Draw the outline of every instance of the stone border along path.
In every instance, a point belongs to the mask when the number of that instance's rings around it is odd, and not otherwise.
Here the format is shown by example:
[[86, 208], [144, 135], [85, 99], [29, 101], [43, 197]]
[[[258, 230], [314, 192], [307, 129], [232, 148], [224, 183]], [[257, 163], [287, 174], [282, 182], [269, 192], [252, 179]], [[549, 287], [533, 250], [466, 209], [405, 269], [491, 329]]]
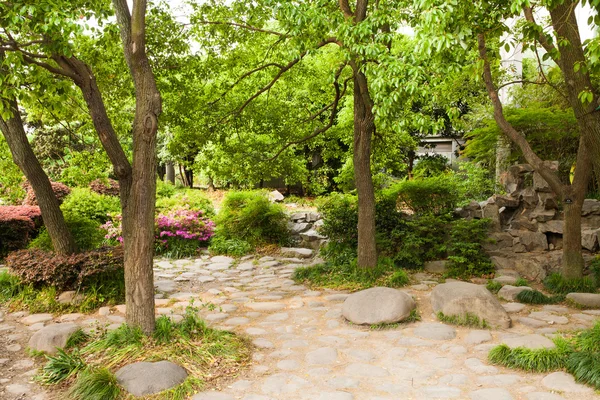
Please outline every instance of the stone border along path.
[[[545, 336], [558, 330], [590, 327], [600, 313], [600, 309], [583, 311], [560, 306], [531, 306], [514, 303], [504, 304], [511, 314], [514, 327], [506, 330], [481, 330], [441, 325], [433, 314], [429, 302], [431, 288], [437, 283], [434, 275], [419, 273], [412, 275], [417, 284], [405, 289], [417, 302], [422, 321], [387, 330], [374, 330], [349, 324], [341, 318], [341, 308], [347, 294], [334, 291], [313, 291], [291, 280], [290, 276], [296, 267], [317, 263], [317, 259], [247, 256], [238, 261], [225, 257], [203, 257], [196, 259], [169, 260], [157, 259], [155, 263], [155, 277], [157, 289], [157, 313], [171, 315], [178, 320], [191, 299], [197, 300], [194, 304], [211, 302], [217, 306], [216, 310], [202, 309], [200, 314], [213, 326], [250, 336], [256, 346], [251, 367], [219, 390], [205, 392], [192, 396], [193, 400], [285, 400], [308, 399], [312, 400], [457, 399], [484, 400], [569, 400], [600, 399], [591, 388], [578, 384], [567, 373], [531, 374], [489, 365], [486, 360], [489, 349], [504, 341], [535, 346], [547, 344]], [[108, 324], [112, 330], [124, 321], [124, 306], [102, 308], [93, 316], [73, 314], [51, 319], [46, 315], [31, 315], [16, 313], [0, 316], [0, 359], [7, 351], [20, 356], [0, 363], [0, 399], [21, 399], [45, 400], [53, 398], [51, 391], [28, 381], [35, 373], [34, 362], [23, 353], [32, 331], [54, 322], [74, 321], [84, 327], [92, 327], [98, 323]], [[439, 329], [430, 329], [432, 324], [440, 325]]]

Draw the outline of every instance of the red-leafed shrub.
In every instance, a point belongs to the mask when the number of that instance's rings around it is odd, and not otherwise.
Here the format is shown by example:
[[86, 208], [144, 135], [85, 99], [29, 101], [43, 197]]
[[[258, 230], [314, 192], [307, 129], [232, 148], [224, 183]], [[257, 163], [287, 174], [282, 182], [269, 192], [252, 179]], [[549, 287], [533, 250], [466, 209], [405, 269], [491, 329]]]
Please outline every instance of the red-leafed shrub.
[[[70, 194], [71, 190], [69, 187], [62, 183], [58, 182], [50, 182], [54, 193], [60, 204], [66, 196]], [[38, 205], [35, 194], [31, 186], [27, 180], [23, 185], [23, 187], [26, 191], [26, 196], [23, 202], [23, 205], [27, 205], [34, 206]]]
[[107, 179], [103, 180], [101, 179], [97, 179], [92, 181], [89, 186], [91, 190], [99, 194], [111, 196], [119, 196], [119, 182], [115, 180], [111, 179]]
[[9, 251], [21, 249], [27, 246], [28, 242], [35, 233], [42, 225], [43, 223], [39, 207], [33, 206], [0, 206], [0, 255], [4, 254]]
[[22, 250], [10, 253], [6, 259], [6, 264], [12, 274], [18, 276], [23, 284], [32, 284], [37, 287], [48, 285], [60, 290], [79, 289], [107, 277], [114, 279], [122, 278], [123, 273], [123, 248], [119, 247], [107, 247], [87, 252], [65, 256], [37, 249]]

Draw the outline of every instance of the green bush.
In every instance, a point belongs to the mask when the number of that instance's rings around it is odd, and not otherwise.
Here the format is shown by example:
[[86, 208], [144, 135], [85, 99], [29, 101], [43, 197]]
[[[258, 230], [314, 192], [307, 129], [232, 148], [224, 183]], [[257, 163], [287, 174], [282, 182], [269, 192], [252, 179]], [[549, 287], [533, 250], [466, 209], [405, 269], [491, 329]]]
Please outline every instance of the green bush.
[[439, 154], [429, 155], [421, 156], [416, 164], [413, 169], [413, 176], [418, 179], [423, 178], [433, 177], [441, 175], [447, 172], [450, 168], [448, 163], [448, 159], [444, 156]]
[[288, 217], [281, 205], [271, 203], [263, 192], [251, 191], [229, 192], [223, 200], [221, 209], [216, 219], [217, 234], [225, 239], [239, 239], [247, 242], [254, 246], [270, 243], [283, 245], [289, 242], [289, 232], [287, 227]]
[[157, 198], [166, 198], [170, 197], [174, 194], [176, 190], [176, 186], [170, 183], [157, 180], [156, 194]]
[[323, 224], [319, 229], [320, 233], [329, 238], [330, 242], [355, 248], [358, 242], [358, 233], [357, 229], [358, 221], [358, 205], [357, 196], [337, 193], [333, 193], [326, 197], [319, 199], [318, 204], [318, 210], [321, 215], [323, 220]]
[[253, 246], [244, 240], [238, 239], [226, 239], [217, 235], [212, 238], [210, 243], [209, 250], [212, 254], [223, 255], [227, 255], [236, 257], [240, 257], [249, 253], [253, 251]]
[[165, 213], [169, 211], [180, 209], [186, 209], [195, 211], [202, 210], [205, 216], [210, 217], [214, 216], [214, 209], [211, 200], [206, 197], [201, 190], [193, 189], [179, 189], [175, 190], [173, 186], [169, 184], [173, 189], [170, 195], [165, 197], [159, 197], [157, 194], [156, 209], [156, 213]]
[[402, 181], [391, 186], [387, 191], [396, 195], [401, 209], [406, 208], [416, 214], [434, 214], [438, 215], [451, 212], [455, 209], [458, 202], [458, 192], [454, 181], [445, 175], [427, 178]]
[[[393, 250], [393, 255], [396, 265], [404, 268], [415, 269], [422, 268], [425, 262], [445, 258], [446, 252], [447, 240], [444, 227], [447, 226], [450, 219], [449, 215], [441, 215], [425, 214], [420, 216], [415, 216], [406, 220], [405, 225], [391, 232], [390, 237], [395, 239], [396, 244]], [[391, 249], [381, 249], [387, 253], [390, 253]]]
[[558, 294], [567, 294], [573, 292], [595, 293], [597, 289], [595, 281], [591, 278], [586, 277], [582, 278], [566, 278], [558, 273], [553, 273], [544, 280], [544, 285], [551, 293]]
[[489, 241], [488, 234], [490, 223], [489, 219], [459, 219], [452, 222], [450, 230], [450, 236], [448, 248], [448, 275], [458, 277], [480, 276], [490, 274], [494, 272], [494, 267], [489, 256], [483, 249], [483, 244]]
[[109, 220], [109, 214], [119, 213], [121, 210], [119, 199], [118, 197], [99, 194], [87, 188], [74, 188], [61, 205], [61, 209], [65, 215], [70, 215], [97, 221], [102, 224]]
[[[105, 237], [105, 232], [99, 228], [99, 221], [90, 219], [74, 214], [65, 214], [65, 222], [70, 231], [73, 236], [78, 251], [86, 251], [98, 248], [103, 244]], [[40, 249], [47, 251], [54, 251], [50, 236], [44, 226], [40, 231], [39, 235], [29, 243], [29, 248]]]

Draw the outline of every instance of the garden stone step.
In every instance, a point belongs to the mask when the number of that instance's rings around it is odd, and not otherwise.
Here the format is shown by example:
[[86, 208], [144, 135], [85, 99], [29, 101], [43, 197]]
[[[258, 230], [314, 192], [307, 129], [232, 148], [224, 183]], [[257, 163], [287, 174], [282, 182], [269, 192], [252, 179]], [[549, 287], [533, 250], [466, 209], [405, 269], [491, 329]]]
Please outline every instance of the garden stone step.
[[569, 293], [566, 297], [567, 299], [580, 306], [591, 308], [600, 308], [600, 294], [590, 293]]
[[529, 334], [531, 335], [511, 336], [504, 338], [502, 342], [512, 349], [520, 347], [523, 347], [531, 349], [540, 349], [544, 348], [549, 349], [555, 348], [555, 345], [553, 341], [546, 337], [538, 334]]
[[288, 248], [284, 247], [282, 248], [281, 249], [281, 255], [284, 257], [297, 257], [302, 259], [305, 258], [309, 258], [313, 256], [314, 252], [314, 250], [305, 248]]

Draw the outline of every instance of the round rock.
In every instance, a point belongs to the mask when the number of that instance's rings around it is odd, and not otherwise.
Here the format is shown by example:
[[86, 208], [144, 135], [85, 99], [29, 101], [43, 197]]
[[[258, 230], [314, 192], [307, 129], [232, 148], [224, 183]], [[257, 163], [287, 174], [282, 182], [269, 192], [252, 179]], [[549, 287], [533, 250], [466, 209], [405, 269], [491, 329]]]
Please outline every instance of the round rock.
[[431, 291], [431, 304], [435, 313], [441, 312], [447, 316], [456, 316], [463, 317], [469, 315], [477, 316], [480, 320], [484, 320], [490, 325], [494, 327], [507, 328], [511, 327], [511, 320], [506, 311], [494, 295], [484, 287], [475, 284], [457, 281], [438, 285]]
[[344, 302], [342, 310], [342, 315], [348, 320], [355, 324], [368, 324], [368, 325], [399, 322], [408, 317], [415, 308], [415, 303], [411, 296], [401, 291], [395, 289], [384, 287], [376, 287], [354, 293], [348, 296]]
[[152, 362], [139, 362], [124, 366], [116, 372], [116, 377], [119, 384], [124, 387], [127, 392], [137, 396], [142, 396], [157, 393], [171, 388], [183, 382], [187, 376], [187, 371], [179, 365], [166, 361]]
[[78, 325], [74, 323], [61, 323], [47, 326], [33, 334], [29, 341], [29, 345], [30, 349], [43, 352], [50, 354], [55, 354], [57, 349], [65, 347], [67, 341], [72, 334], [79, 329], [80, 329]]
[[566, 297], [567, 299], [580, 306], [591, 308], [600, 308], [600, 294], [588, 293], [569, 293]]

